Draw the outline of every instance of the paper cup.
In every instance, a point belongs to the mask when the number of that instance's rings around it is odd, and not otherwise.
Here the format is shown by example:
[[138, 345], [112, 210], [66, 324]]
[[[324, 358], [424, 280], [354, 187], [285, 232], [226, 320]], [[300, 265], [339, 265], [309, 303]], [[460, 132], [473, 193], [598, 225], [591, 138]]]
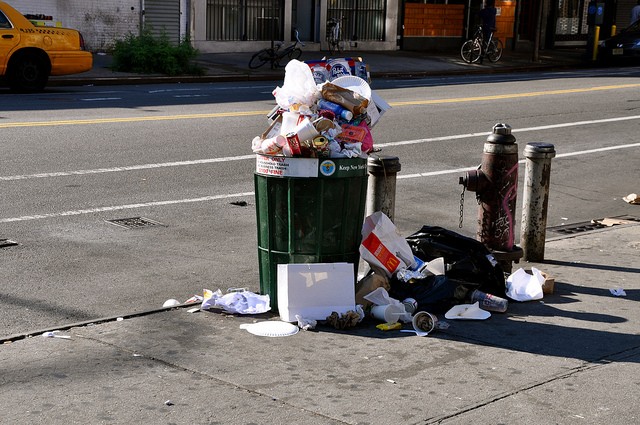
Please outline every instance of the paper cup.
[[299, 112], [283, 112], [282, 115], [281, 135], [286, 135], [291, 132], [293, 132], [298, 123], [300, 116]]
[[312, 139], [320, 134], [316, 129], [311, 121], [307, 117], [301, 122], [299, 123], [293, 131], [298, 137], [299, 140], [302, 141], [312, 140]]
[[271, 138], [263, 140], [261, 146], [262, 151], [264, 154], [273, 155], [279, 153], [285, 145], [287, 140], [284, 136], [278, 135], [278, 136]]
[[371, 313], [376, 319], [381, 320], [387, 323], [394, 323], [398, 321], [401, 315], [405, 314], [404, 305], [387, 304], [389, 305], [374, 305], [371, 310]]
[[418, 335], [427, 335], [436, 328], [438, 320], [435, 316], [425, 311], [419, 311], [413, 316], [412, 323], [414, 329]]

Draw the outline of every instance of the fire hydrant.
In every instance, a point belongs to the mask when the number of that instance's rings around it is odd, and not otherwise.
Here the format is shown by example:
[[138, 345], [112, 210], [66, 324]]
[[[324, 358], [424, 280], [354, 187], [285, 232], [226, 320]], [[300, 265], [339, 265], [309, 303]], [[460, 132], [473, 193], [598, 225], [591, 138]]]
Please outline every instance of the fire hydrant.
[[515, 245], [515, 216], [518, 175], [518, 147], [509, 125], [498, 123], [493, 128], [493, 133], [488, 137], [484, 146], [482, 162], [479, 169], [467, 172], [464, 177], [460, 177], [459, 182], [467, 190], [475, 192], [479, 204], [477, 237], [493, 254], [495, 258], [502, 266], [505, 273], [510, 273], [513, 261], [518, 262], [523, 254], [522, 250]]

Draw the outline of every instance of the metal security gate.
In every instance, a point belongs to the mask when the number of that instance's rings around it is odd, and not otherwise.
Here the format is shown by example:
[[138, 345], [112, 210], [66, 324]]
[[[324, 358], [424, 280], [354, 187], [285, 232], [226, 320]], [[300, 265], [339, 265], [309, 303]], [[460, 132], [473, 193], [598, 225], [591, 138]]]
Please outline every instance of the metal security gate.
[[384, 41], [386, 9], [386, 0], [335, 0], [328, 3], [327, 15], [328, 19], [333, 19], [342, 20], [343, 38], [354, 41], [358, 40], [363, 41]]
[[180, 42], [180, 0], [144, 0], [144, 8], [143, 21], [144, 27], [150, 29], [155, 36], [166, 35], [170, 41], [176, 44]]
[[250, 41], [259, 40], [266, 41], [283, 39], [284, 4], [284, 0], [207, 0], [207, 6], [206, 39], [214, 41]]

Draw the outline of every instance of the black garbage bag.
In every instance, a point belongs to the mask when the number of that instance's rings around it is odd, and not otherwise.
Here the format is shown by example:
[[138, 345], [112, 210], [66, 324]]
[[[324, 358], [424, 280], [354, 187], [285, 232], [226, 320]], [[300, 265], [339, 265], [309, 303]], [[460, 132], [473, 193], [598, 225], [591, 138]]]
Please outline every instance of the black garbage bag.
[[424, 279], [414, 279], [409, 282], [402, 281], [395, 275], [391, 278], [389, 294], [396, 299], [414, 298], [419, 303], [417, 308], [436, 313], [447, 310], [454, 305], [466, 302], [471, 292], [475, 289], [498, 296], [503, 296], [505, 292], [505, 279], [503, 269], [493, 258], [489, 250], [479, 241], [440, 227], [424, 225], [421, 230], [405, 238], [415, 256], [426, 262], [443, 257], [447, 268], [445, 276], [430, 276]]
[[470, 283], [478, 290], [500, 296], [505, 294], [505, 278], [504, 271], [485, 245], [479, 241], [440, 227], [430, 226], [423, 226], [421, 230], [405, 238], [416, 256], [424, 261], [429, 261], [443, 256], [448, 268], [446, 274], [449, 278]]
[[469, 289], [465, 284], [465, 282], [457, 281], [446, 276], [432, 276], [422, 279], [413, 279], [408, 282], [403, 281], [394, 277], [391, 280], [391, 287], [388, 294], [393, 298], [401, 300], [408, 298], [412, 298], [416, 300], [417, 304], [417, 311], [427, 311], [431, 313], [444, 313], [456, 304], [462, 303]]

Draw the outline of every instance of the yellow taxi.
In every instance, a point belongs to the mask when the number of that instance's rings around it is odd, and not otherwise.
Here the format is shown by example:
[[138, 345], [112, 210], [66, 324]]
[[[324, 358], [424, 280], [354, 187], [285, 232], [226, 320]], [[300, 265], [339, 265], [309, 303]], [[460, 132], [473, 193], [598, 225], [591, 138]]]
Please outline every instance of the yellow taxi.
[[83, 37], [77, 30], [44, 26], [36, 26], [19, 12], [5, 2], [0, 1], [0, 75], [12, 90], [24, 92], [42, 91], [46, 85], [50, 75], [65, 75], [85, 72], [92, 68], [93, 58], [91, 53], [85, 50]]

